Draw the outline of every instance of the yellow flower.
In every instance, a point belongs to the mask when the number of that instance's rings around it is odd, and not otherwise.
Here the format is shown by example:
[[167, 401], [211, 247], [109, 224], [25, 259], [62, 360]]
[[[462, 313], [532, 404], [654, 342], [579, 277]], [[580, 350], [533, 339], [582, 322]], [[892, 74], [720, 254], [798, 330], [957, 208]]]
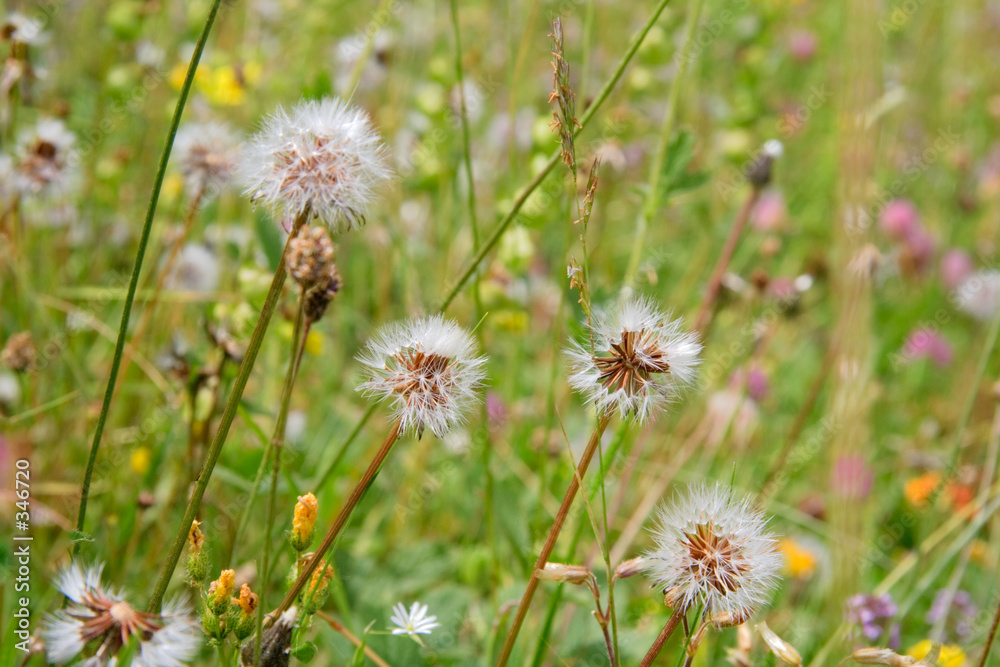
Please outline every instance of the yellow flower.
[[781, 550], [785, 559], [785, 570], [793, 577], [804, 580], [810, 578], [815, 572], [817, 561], [816, 555], [811, 551], [799, 544], [791, 538], [786, 538], [781, 541]]
[[211, 583], [208, 592], [208, 596], [210, 599], [210, 605], [216, 614], [221, 614], [225, 612], [235, 588], [235, 572], [231, 569], [221, 571], [219, 578]]
[[252, 616], [257, 608], [258, 596], [252, 592], [248, 584], [244, 583], [241, 587], [239, 598], [233, 598], [232, 602], [239, 607], [244, 615]]
[[916, 507], [921, 507], [925, 505], [937, 486], [940, 480], [940, 475], [936, 472], [928, 472], [923, 475], [911, 479], [906, 482], [904, 490], [904, 494], [912, 506]]
[[304, 551], [312, 541], [313, 533], [318, 513], [318, 502], [315, 496], [311, 492], [299, 497], [294, 509], [293, 528], [290, 537], [291, 545], [299, 552]]
[[151, 452], [148, 447], [142, 446], [137, 448], [131, 453], [130, 460], [130, 464], [133, 472], [140, 476], [145, 474], [149, 471], [151, 463]]
[[305, 349], [311, 356], [321, 356], [324, 347], [325, 339], [323, 335], [320, 331], [310, 330], [305, 342]]
[[[940, 667], [963, 667], [966, 661], [966, 657], [964, 652], [958, 645], [943, 645], [937, 664]], [[919, 660], [924, 658], [931, 650], [933, 644], [931, 640], [927, 639], [920, 642], [909, 649], [906, 654]]]

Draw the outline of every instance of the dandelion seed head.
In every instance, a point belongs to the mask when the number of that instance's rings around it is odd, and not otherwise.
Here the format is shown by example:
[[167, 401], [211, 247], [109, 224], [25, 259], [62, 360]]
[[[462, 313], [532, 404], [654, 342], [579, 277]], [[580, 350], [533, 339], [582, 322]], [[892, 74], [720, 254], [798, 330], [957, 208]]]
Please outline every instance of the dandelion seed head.
[[988, 321], [992, 319], [1000, 308], [1000, 271], [981, 270], [964, 279], [955, 291], [954, 300], [959, 309], [976, 319], [984, 321]]
[[229, 126], [221, 123], [189, 123], [178, 131], [174, 144], [173, 154], [184, 177], [188, 197], [211, 196], [229, 184], [239, 164], [239, 140]]
[[75, 181], [76, 170], [73, 163], [72, 150], [75, 143], [75, 135], [67, 129], [62, 121], [55, 119], [42, 119], [32, 128], [23, 133], [20, 138], [15, 162], [14, 187], [23, 196], [56, 196], [67, 193]]
[[218, 260], [214, 252], [202, 243], [189, 243], [182, 248], [172, 269], [166, 278], [165, 285], [172, 290], [199, 292], [211, 292], [217, 289], [219, 283], [220, 269]]
[[653, 532], [656, 547], [644, 555], [646, 572], [657, 588], [664, 591], [668, 602], [674, 609], [685, 610], [702, 605], [709, 617], [729, 618], [736, 622], [745, 622], [766, 601], [777, 584], [783, 563], [776, 538], [766, 530], [767, 520], [761, 512], [753, 507], [749, 498], [733, 497], [731, 490], [718, 485], [713, 487], [700, 485], [692, 487], [674, 503], [660, 510], [657, 528]]
[[364, 112], [333, 99], [301, 103], [288, 112], [280, 108], [265, 122], [263, 130], [253, 138], [243, 156], [242, 171], [248, 194], [253, 201], [263, 203], [279, 216], [296, 217], [308, 211], [338, 233], [362, 227], [378, 186], [388, 180], [390, 173], [385, 161], [385, 148]]
[[385, 326], [374, 335], [358, 358], [365, 367], [369, 379], [357, 389], [367, 395], [392, 402], [397, 417], [401, 422], [401, 431], [421, 434], [425, 427], [439, 437], [443, 437], [453, 426], [463, 422], [468, 408], [480, 399], [479, 390], [485, 378], [484, 368], [486, 357], [478, 355], [476, 343], [470, 334], [456, 323], [436, 315]]
[[137, 641], [140, 649], [131, 662], [138, 667], [176, 667], [192, 659], [200, 649], [200, 634], [187, 608], [180, 603], [168, 602], [159, 614], [138, 611], [127, 602], [119, 591], [101, 585], [102, 564], [87, 569], [74, 562], [56, 577], [56, 586], [73, 603], [46, 618], [42, 631], [49, 662], [63, 665], [82, 653], [88, 645], [95, 645], [94, 653], [84, 664], [116, 664], [118, 651], [131, 641]]
[[679, 390], [693, 383], [702, 348], [695, 334], [684, 331], [680, 320], [674, 320], [658, 310], [652, 301], [644, 298], [628, 299], [617, 308], [607, 313], [595, 315], [591, 328], [594, 346], [594, 354], [582, 343], [574, 343], [566, 352], [569, 362], [569, 382], [600, 413], [616, 411], [624, 418], [633, 418], [641, 424], [677, 397]]

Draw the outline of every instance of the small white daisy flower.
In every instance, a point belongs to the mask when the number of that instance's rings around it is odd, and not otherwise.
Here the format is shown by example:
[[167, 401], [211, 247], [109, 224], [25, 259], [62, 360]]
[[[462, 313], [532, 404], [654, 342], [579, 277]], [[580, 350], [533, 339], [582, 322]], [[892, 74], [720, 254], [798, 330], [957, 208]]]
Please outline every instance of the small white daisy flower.
[[238, 166], [239, 150], [240, 143], [233, 131], [225, 124], [212, 122], [187, 124], [178, 131], [174, 144], [173, 154], [185, 179], [185, 187], [189, 197], [212, 196], [229, 184]]
[[62, 121], [55, 119], [42, 119], [32, 128], [21, 135], [16, 158], [14, 180], [14, 186], [23, 196], [56, 195], [63, 194], [72, 187], [76, 175], [74, 151], [75, 135], [67, 129]]
[[1000, 306], [1000, 271], [992, 271], [984, 270], [979, 271], [968, 277], [955, 289], [954, 298], [956, 306], [961, 310], [976, 319], [983, 321], [990, 321], [995, 317]]
[[263, 129], [244, 152], [242, 169], [248, 194], [254, 202], [260, 201], [281, 216], [296, 217], [306, 212], [322, 220], [335, 232], [344, 232], [361, 227], [377, 188], [389, 178], [390, 172], [385, 162], [385, 150], [378, 135], [363, 112], [334, 99], [301, 103], [289, 113], [280, 108], [266, 121]]
[[440, 626], [436, 621], [436, 616], [428, 616], [428, 605], [422, 605], [418, 602], [414, 602], [408, 612], [402, 603], [397, 603], [393, 608], [393, 614], [389, 621], [398, 627], [391, 628], [392, 635], [407, 635], [416, 639], [418, 634], [430, 635], [433, 629]]
[[783, 563], [775, 536], [766, 531], [767, 518], [753, 506], [749, 497], [734, 497], [732, 490], [718, 485], [711, 487], [700, 485], [691, 488], [671, 506], [660, 509], [658, 527], [653, 531], [656, 547], [645, 554], [645, 568], [655, 587], [664, 591], [668, 605], [682, 613], [700, 605], [715, 624], [735, 625], [746, 621], [766, 601], [777, 584]]
[[393, 403], [396, 416], [401, 422], [401, 431], [421, 434], [426, 427], [439, 437], [443, 437], [451, 427], [462, 422], [467, 409], [480, 399], [478, 390], [485, 379], [485, 356], [478, 356], [476, 343], [470, 334], [456, 323], [439, 315], [389, 324], [378, 330], [358, 356], [370, 379], [358, 387], [358, 391]]
[[57, 587], [72, 603], [46, 618], [42, 632], [49, 661], [55, 664], [66, 664], [81, 654], [88, 646], [93, 645], [94, 651], [83, 664], [96, 666], [116, 663], [118, 653], [127, 642], [137, 641], [140, 647], [131, 664], [137, 667], [176, 667], [194, 658], [200, 649], [200, 631], [187, 609], [178, 604], [168, 603], [160, 614], [154, 614], [137, 611], [126, 602], [120, 592], [110, 588], [102, 588], [100, 582], [103, 565], [85, 569], [75, 563], [62, 571], [56, 580]]
[[611, 410], [618, 411], [622, 418], [634, 417], [640, 424], [676, 397], [679, 389], [692, 383], [702, 347], [695, 334], [684, 331], [680, 320], [671, 320], [669, 316], [659, 311], [649, 299], [640, 298], [628, 300], [612, 312], [595, 315], [591, 329], [594, 345], [594, 355], [582, 344], [574, 342], [566, 352], [570, 367], [569, 382], [601, 414]]

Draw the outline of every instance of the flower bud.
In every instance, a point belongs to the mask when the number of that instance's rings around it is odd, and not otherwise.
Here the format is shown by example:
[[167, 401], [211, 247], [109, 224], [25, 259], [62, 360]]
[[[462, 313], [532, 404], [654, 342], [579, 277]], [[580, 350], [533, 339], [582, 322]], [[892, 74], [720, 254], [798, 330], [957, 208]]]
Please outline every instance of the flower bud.
[[231, 601], [233, 605], [239, 609], [236, 621], [233, 630], [238, 641], [241, 642], [251, 635], [255, 628], [255, 613], [257, 609], [258, 601], [258, 596], [252, 592], [248, 584], [244, 583], [241, 587], [239, 598], [233, 598]]
[[771, 651], [785, 663], [794, 667], [802, 667], [803, 663], [800, 655], [796, 649], [790, 644], [782, 639], [767, 626], [766, 622], [761, 621], [756, 627], [761, 636]]
[[570, 583], [576, 585], [583, 585], [587, 584], [593, 575], [589, 569], [583, 566], [573, 565], [569, 565], [547, 562], [543, 568], [536, 571], [539, 579], [544, 580]]
[[318, 502], [315, 496], [311, 492], [299, 497], [294, 509], [293, 527], [289, 536], [289, 540], [293, 548], [300, 553], [306, 550], [310, 545], [313, 539], [315, 525], [318, 513]]
[[225, 614], [228, 608], [231, 597], [235, 589], [235, 572], [231, 569], [221, 571], [219, 578], [211, 583], [208, 592], [208, 605], [216, 615], [221, 616]]
[[897, 654], [890, 649], [880, 648], [863, 648], [855, 651], [849, 658], [853, 661], [860, 664], [885, 665], [892, 667], [907, 667], [916, 664], [916, 660], [909, 656], [905, 656]]
[[198, 587], [208, 575], [210, 567], [210, 559], [208, 555], [208, 550], [204, 548], [205, 537], [201, 530], [199, 521], [194, 520], [188, 533], [188, 556], [185, 565], [189, 583]]

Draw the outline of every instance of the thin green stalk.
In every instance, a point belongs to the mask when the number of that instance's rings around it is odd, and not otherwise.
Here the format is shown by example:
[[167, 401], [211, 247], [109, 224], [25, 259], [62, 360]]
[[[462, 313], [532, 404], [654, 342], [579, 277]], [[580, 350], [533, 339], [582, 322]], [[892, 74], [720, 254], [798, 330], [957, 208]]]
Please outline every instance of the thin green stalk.
[[986, 641], [983, 648], [983, 652], [977, 664], [977, 667], [985, 667], [992, 648], [1000, 622], [1000, 602], [998, 602], [997, 610], [994, 615]]
[[[541, 170], [516, 199], [511, 209], [500, 221], [442, 301], [439, 310], [445, 311], [458, 294], [486, 256], [496, 244], [507, 228], [515, 218], [531, 194], [544, 180], [561, 159], [561, 147], [552, 154]], [[670, 0], [660, 0], [648, 20], [633, 38], [625, 53], [620, 60], [611, 76], [605, 83], [579, 122], [575, 135], [583, 131], [606, 100], [623, 75], [626, 68]]]
[[471, 145], [464, 86], [461, 40], [457, 0], [450, 0], [451, 19], [455, 43], [455, 64], [460, 106], [460, 118], [462, 131], [464, 166], [467, 183], [467, 200], [473, 237], [474, 248], [478, 251], [480, 243], [476, 211], [475, 191], [471, 157]]
[[677, 70], [668, 92], [668, 101], [660, 130], [657, 150], [650, 167], [649, 182], [644, 204], [636, 224], [633, 244], [624, 281], [624, 287], [629, 290], [633, 288], [645, 243], [649, 220], [653, 218], [661, 203], [661, 178], [675, 119], [681, 85], [687, 72], [695, 32], [701, 16], [704, 0], [694, 0], [687, 17], [684, 38]]
[[305, 211], [295, 220], [284, 249], [258, 320], [223, 413], [215, 436], [209, 448], [203, 468], [199, 476], [167, 558], [163, 565], [148, 606], [150, 613], [158, 610], [184, 546], [188, 530], [199, 509], [201, 501], [240, 404], [241, 398], [260, 349], [263, 339], [280, 296], [286, 277], [285, 258], [289, 244], [309, 217], [309, 211]]
[[616, 667], [620, 662], [620, 654], [614, 596], [614, 574], [611, 566], [609, 545], [610, 535], [609, 531], [605, 481], [607, 472], [604, 463], [603, 453], [599, 446], [598, 451], [600, 470], [600, 486], [602, 506], [604, 540], [599, 540], [605, 564], [608, 589], [608, 613], [610, 617], [612, 629], [612, 640], [614, 649], [612, 667]]
[[272, 545], [271, 539], [277, 506], [277, 491], [281, 462], [281, 457], [292, 390], [296, 378], [300, 349], [305, 346], [302, 334], [304, 328], [306, 299], [303, 291], [299, 296], [288, 366], [273, 432], [270, 442], [269, 450], [273, 457], [270, 489], [266, 517], [264, 550], [259, 588], [259, 603], [256, 618], [256, 630], [254, 644], [254, 665], [260, 661], [265, 603]]
[[[221, 0], [214, 0], [191, 58], [178, 98], [155, 176], [127, 294], [123, 309], [111, 370], [89, 455], [83, 483], [75, 534], [74, 554], [78, 554], [81, 547], [90, 488], [101, 440], [106, 424], [123, 355], [132, 307], [159, 197], [173, 144], [203, 50], [221, 4]], [[184, 528], [185, 535], [190, 522]]]

